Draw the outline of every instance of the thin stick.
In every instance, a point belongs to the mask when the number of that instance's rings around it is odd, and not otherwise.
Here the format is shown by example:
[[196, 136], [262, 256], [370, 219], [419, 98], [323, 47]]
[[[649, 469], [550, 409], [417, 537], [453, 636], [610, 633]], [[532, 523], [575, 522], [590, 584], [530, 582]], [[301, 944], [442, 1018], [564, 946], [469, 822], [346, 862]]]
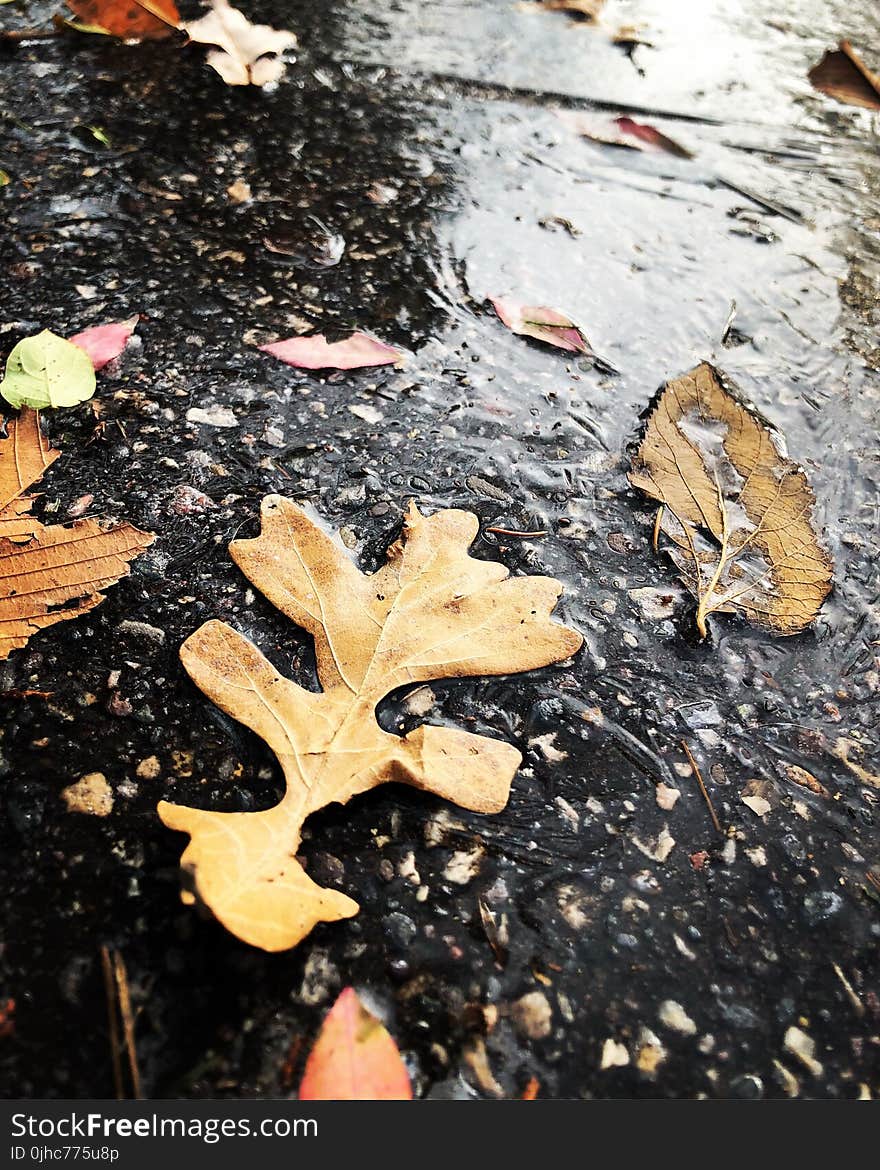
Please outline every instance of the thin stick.
[[662, 503], [658, 509], [654, 524], [652, 545], [654, 553], [658, 552], [659, 539], [661, 531], [661, 525], [665, 507]]
[[123, 1083], [122, 1068], [120, 1058], [120, 1040], [116, 1012], [116, 996], [113, 969], [108, 948], [102, 945], [100, 951], [106, 998], [108, 1025], [112, 1060], [115, 1095], [117, 1100], [125, 1100]]
[[113, 958], [117, 989], [123, 1025], [134, 1099], [143, 1100], [135, 1043], [134, 1019], [132, 1011], [126, 968], [121, 955], [118, 951], [114, 951]]
[[487, 527], [484, 531], [504, 536], [515, 538], [533, 538], [548, 536], [548, 530], [527, 531], [513, 530], [500, 527]]
[[723, 834], [723, 830], [720, 822], [718, 818], [698, 765], [686, 741], [682, 738], [681, 745], [695, 774], [699, 786], [710, 814], [714, 828], [719, 834]]

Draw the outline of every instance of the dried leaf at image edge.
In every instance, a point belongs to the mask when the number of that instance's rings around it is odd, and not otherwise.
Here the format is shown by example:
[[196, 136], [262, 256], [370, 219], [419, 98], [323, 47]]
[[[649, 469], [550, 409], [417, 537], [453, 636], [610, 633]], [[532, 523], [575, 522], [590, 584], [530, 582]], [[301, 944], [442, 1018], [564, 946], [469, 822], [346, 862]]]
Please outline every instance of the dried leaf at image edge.
[[247, 578], [292, 621], [314, 636], [321, 693], [304, 689], [281, 675], [251, 642], [220, 620], [207, 622], [181, 646], [181, 660], [193, 680], [213, 702], [261, 736], [277, 755], [285, 774], [286, 792], [278, 806], [262, 812], [221, 813], [160, 802], [159, 813], [167, 827], [191, 834], [180, 864], [186, 877], [183, 901], [200, 903], [239, 938], [271, 952], [291, 948], [322, 921], [330, 922], [356, 914], [359, 906], [345, 894], [316, 885], [296, 860], [303, 822], [312, 813], [389, 781], [407, 783], [484, 814], [503, 809], [522, 755], [510, 744], [450, 727], [421, 726], [402, 737], [383, 731], [374, 717], [378, 701], [398, 686], [435, 679], [515, 673], [562, 661], [580, 649], [582, 636], [550, 618], [562, 589], [555, 579], [536, 576], [510, 578], [506, 566], [467, 555], [480, 527], [476, 515], [448, 509], [427, 518], [411, 505], [401, 538], [391, 546], [385, 566], [370, 576], [359, 571], [342, 548], [293, 502], [273, 494], [262, 501], [262, 533], [255, 539], [233, 541], [229, 552]]
[[67, 6], [84, 25], [98, 28], [123, 39], [157, 39], [169, 37], [176, 31], [180, 21], [180, 15], [174, 0], [66, 0]]
[[750, 621], [777, 634], [797, 634], [811, 625], [831, 587], [833, 565], [811, 526], [815, 498], [803, 470], [785, 455], [781, 438], [757, 414], [728, 392], [718, 371], [704, 363], [663, 387], [648, 419], [645, 436], [633, 460], [630, 482], [660, 504], [655, 530], [655, 546], [661, 534], [685, 584], [697, 600], [696, 622], [701, 638], [707, 635], [706, 618], [713, 612], [739, 612]]
[[23, 495], [60, 453], [50, 450], [42, 434], [37, 412], [23, 409], [18, 418], [7, 422], [7, 438], [0, 440], [0, 597], [0, 659], [25, 646], [33, 634], [49, 626], [75, 618], [104, 601], [101, 591], [129, 573], [129, 562], [153, 541], [153, 537], [126, 523], [106, 529], [93, 520], [79, 520], [69, 527], [58, 525], [45, 526], [29, 513], [33, 498]]
[[410, 1079], [396, 1043], [380, 1020], [365, 1007], [352, 987], [343, 990], [327, 1015], [308, 1058], [298, 1095], [300, 1100], [412, 1100], [412, 1089]]

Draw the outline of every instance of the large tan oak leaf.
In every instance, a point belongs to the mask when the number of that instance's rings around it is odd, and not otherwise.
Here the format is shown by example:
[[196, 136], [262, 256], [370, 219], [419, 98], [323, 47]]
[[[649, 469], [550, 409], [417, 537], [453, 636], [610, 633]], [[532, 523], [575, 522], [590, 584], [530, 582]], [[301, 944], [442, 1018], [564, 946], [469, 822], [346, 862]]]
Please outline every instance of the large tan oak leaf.
[[543, 577], [510, 578], [504, 565], [470, 558], [467, 551], [478, 531], [478, 518], [467, 512], [446, 509], [427, 519], [411, 506], [401, 539], [390, 548], [386, 565], [372, 576], [360, 572], [343, 551], [293, 501], [270, 495], [263, 502], [261, 536], [231, 544], [230, 554], [247, 577], [290, 619], [314, 636], [321, 693], [307, 691], [280, 675], [253, 644], [222, 622], [209, 621], [183, 644], [180, 657], [193, 680], [217, 705], [260, 735], [278, 756], [286, 779], [286, 794], [276, 807], [260, 813], [216, 813], [161, 802], [158, 812], [166, 825], [192, 836], [181, 862], [187, 883], [183, 901], [198, 901], [240, 939], [271, 952], [293, 947], [318, 923], [353, 916], [359, 908], [350, 897], [314, 884], [295, 859], [305, 818], [331, 802], [343, 803], [385, 781], [405, 782], [479, 812], [490, 813], [503, 809], [521, 756], [513, 746], [457, 729], [423, 726], [402, 737], [382, 731], [375, 718], [376, 703], [397, 686], [431, 679], [515, 673], [562, 661], [580, 649], [582, 637], [549, 617], [562, 591], [558, 581]]
[[660, 503], [654, 543], [662, 531], [669, 541], [668, 551], [697, 602], [696, 624], [702, 638], [707, 634], [706, 619], [710, 613], [738, 611], [756, 624], [778, 634], [799, 634], [814, 620], [831, 587], [833, 565], [811, 526], [815, 497], [802, 469], [785, 455], [779, 438], [761, 418], [725, 389], [719, 371], [706, 362], [664, 386], [655, 405], [629, 475], [630, 482]]
[[24, 494], [61, 453], [50, 449], [41, 432], [38, 412], [23, 407], [18, 417], [7, 421], [6, 438], [0, 440], [0, 660], [25, 645], [34, 633], [51, 625], [75, 618], [105, 600], [101, 591], [129, 573], [129, 562], [154, 540], [152, 536], [124, 523], [107, 529], [93, 520], [79, 520], [69, 527], [58, 525], [45, 526], [29, 513], [33, 498]]

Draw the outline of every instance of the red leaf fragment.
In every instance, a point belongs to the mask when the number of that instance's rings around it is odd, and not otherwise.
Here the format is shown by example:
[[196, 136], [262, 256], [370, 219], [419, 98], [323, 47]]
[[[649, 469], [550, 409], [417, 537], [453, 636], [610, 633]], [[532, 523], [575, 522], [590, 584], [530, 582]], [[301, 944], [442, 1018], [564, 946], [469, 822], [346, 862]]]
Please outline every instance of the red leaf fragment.
[[70, 338], [71, 343], [86, 352], [92, 362], [97, 372], [122, 353], [138, 322], [138, 317], [136, 316], [126, 321], [95, 326], [87, 329]]
[[591, 355], [592, 349], [588, 340], [579, 327], [566, 316], [557, 310], [543, 306], [529, 306], [521, 304], [508, 297], [493, 297], [491, 302], [500, 320], [514, 333], [529, 337], [569, 352]]
[[365, 368], [400, 363], [404, 356], [392, 347], [362, 332], [355, 332], [349, 337], [337, 342], [328, 342], [323, 334], [295, 337], [263, 345], [259, 348], [295, 368], [316, 370], [330, 368], [341, 370]]
[[381, 1022], [364, 1007], [353, 987], [343, 990], [328, 1014], [308, 1058], [299, 1093], [299, 1100], [412, 1100], [412, 1090], [408, 1074], [395, 1042]]
[[631, 136], [651, 146], [681, 158], [690, 159], [694, 157], [693, 153], [677, 142], [648, 124], [639, 123], [626, 116], [621, 116], [614, 120], [622, 134]]

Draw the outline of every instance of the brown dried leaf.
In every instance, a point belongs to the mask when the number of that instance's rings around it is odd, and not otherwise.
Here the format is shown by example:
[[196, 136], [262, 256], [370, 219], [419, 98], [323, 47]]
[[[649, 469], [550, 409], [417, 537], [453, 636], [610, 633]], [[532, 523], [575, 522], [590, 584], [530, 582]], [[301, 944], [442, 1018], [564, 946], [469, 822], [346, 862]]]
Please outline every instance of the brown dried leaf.
[[104, 600], [100, 591], [128, 573], [128, 562], [153, 541], [153, 537], [125, 524], [106, 530], [93, 520], [81, 520], [69, 528], [60, 525], [46, 526], [28, 513], [33, 499], [22, 494], [61, 453], [50, 450], [40, 429], [38, 412], [25, 409], [7, 424], [7, 437], [0, 442], [0, 659], [5, 659], [12, 650], [23, 647], [33, 633], [61, 621], [70, 620]]
[[43, 473], [60, 455], [59, 451], [51, 450], [41, 431], [38, 411], [24, 407], [18, 417], [9, 419], [6, 425], [6, 438], [0, 441], [0, 519], [9, 505], [41, 477]]
[[827, 51], [822, 60], [809, 71], [808, 77], [813, 87], [842, 103], [880, 111], [880, 76], [868, 69], [848, 41], [841, 41], [838, 51]]
[[504, 808], [521, 755], [513, 746], [452, 728], [423, 726], [402, 737], [382, 731], [375, 719], [376, 704], [390, 691], [403, 684], [442, 678], [514, 673], [561, 661], [580, 649], [581, 636], [549, 618], [562, 589], [558, 581], [543, 577], [510, 578], [503, 564], [473, 559], [466, 554], [479, 529], [476, 515], [451, 509], [427, 518], [411, 507], [401, 539], [389, 549], [387, 565], [371, 576], [361, 573], [345, 554], [293, 501], [270, 495], [263, 502], [261, 536], [231, 544], [230, 554], [251, 582], [287, 616], [314, 636], [322, 693], [308, 692], [280, 675], [254, 645], [223, 622], [209, 621], [183, 644], [180, 657], [193, 680], [218, 706], [262, 736], [280, 759], [288, 788], [277, 807], [257, 813], [217, 813], [161, 803], [158, 810], [165, 825], [192, 835], [181, 862], [190, 884], [183, 901], [201, 901], [234, 935], [273, 952], [295, 946], [317, 923], [353, 916], [358, 905], [344, 894], [315, 885], [295, 860], [305, 818], [331, 802], [341, 803], [388, 780], [409, 783], [484, 814]]
[[601, 10], [604, 6], [606, 0], [541, 0], [541, 6], [547, 10], [556, 11], [566, 11], [589, 22], [595, 22], [598, 18]]
[[634, 459], [629, 481], [661, 504], [657, 527], [670, 541], [669, 553], [698, 603], [696, 621], [701, 637], [706, 637], [706, 617], [713, 612], [739, 612], [758, 625], [780, 635], [802, 632], [815, 618], [831, 586], [833, 563], [820, 545], [810, 522], [815, 498], [803, 471], [782, 453], [779, 439], [765, 422], [725, 390], [719, 372], [705, 362], [664, 387], [649, 418], [644, 439]]

